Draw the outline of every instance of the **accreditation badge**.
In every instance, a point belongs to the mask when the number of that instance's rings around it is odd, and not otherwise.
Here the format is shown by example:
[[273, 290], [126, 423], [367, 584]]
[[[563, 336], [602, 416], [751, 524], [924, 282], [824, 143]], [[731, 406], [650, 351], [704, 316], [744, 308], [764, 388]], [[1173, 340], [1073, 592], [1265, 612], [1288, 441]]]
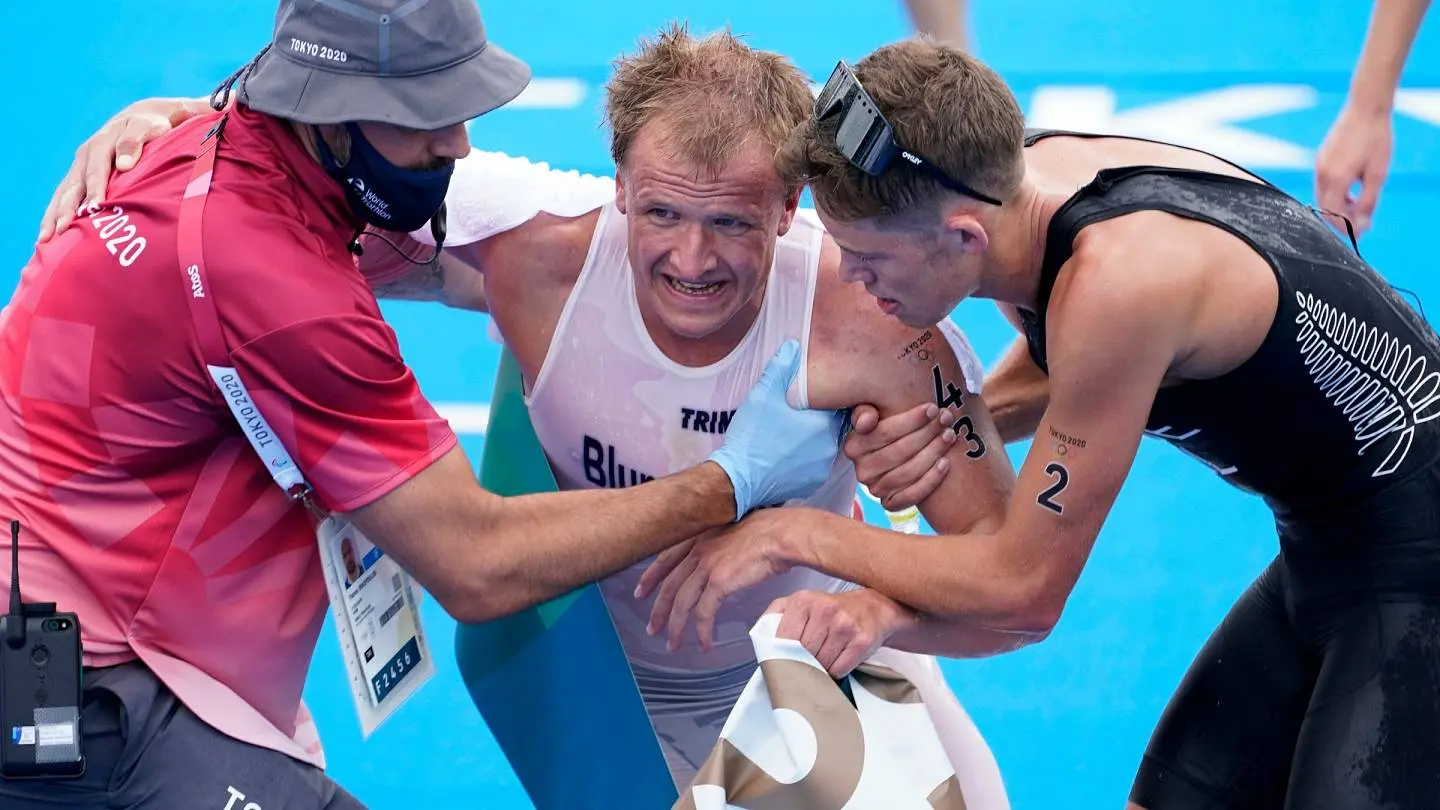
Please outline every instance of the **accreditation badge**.
[[416, 591], [408, 574], [347, 521], [333, 515], [320, 522], [317, 535], [333, 617], [364, 738], [368, 736], [435, 674], [434, 662], [423, 630]]

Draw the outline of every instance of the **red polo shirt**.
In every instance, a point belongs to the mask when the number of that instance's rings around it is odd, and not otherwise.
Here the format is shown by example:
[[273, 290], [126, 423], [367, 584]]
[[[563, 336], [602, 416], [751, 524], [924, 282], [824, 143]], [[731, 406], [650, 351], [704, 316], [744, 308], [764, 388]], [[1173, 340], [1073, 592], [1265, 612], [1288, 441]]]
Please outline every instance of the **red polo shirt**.
[[[300, 697], [327, 603], [312, 526], [305, 510], [289, 502], [258, 460], [204, 370], [177, 261], [177, 213], [201, 140], [219, 114], [189, 122], [147, 147], [139, 167], [114, 176], [102, 207], [37, 248], [0, 320], [0, 515], [22, 520], [21, 579], [26, 601], [51, 601], [80, 615], [87, 666], [141, 659], [202, 719], [230, 736], [324, 766], [318, 740]], [[289, 124], [237, 107], [225, 126], [203, 225], [208, 280], [233, 362], [262, 412], [328, 509], [346, 512], [372, 503], [453, 448], [457, 439], [419, 389], [346, 245], [356, 230], [341, 189], [306, 152]], [[8, 590], [8, 564], [0, 582]]]

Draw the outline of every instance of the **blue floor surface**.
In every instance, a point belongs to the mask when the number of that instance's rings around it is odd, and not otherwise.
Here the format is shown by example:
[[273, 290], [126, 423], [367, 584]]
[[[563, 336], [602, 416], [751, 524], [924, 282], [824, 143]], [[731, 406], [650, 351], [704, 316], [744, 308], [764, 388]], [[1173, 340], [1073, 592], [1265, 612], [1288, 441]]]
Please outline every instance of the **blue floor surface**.
[[[1122, 807], [1133, 771], [1155, 720], [1193, 654], [1236, 596], [1276, 552], [1268, 515], [1258, 502], [1227, 488], [1206, 469], [1156, 442], [1147, 441], [1057, 631], [1039, 646], [993, 660], [946, 662], [944, 671], [997, 752], [1016, 810]], [[1369, 4], [1358, 0], [1184, 3], [1125, 0], [1079, 4], [1060, 0], [996, 3], [979, 0], [973, 13], [980, 54], [1011, 81], [1033, 124], [1108, 129], [1190, 142], [1242, 161], [1309, 201], [1313, 152], [1338, 108], [1365, 28]], [[127, 101], [145, 95], [201, 95], [259, 50], [269, 36], [275, 3], [256, 0], [204, 3], [187, 0], [79, 0], [61, 5], [22, 4], [8, 11], [9, 44], [0, 54], [9, 124], [0, 134], [0, 156], [13, 164], [6, 193], [10, 224], [0, 235], [0, 279], [11, 289], [28, 256], [40, 213], [78, 142]], [[482, 7], [493, 38], [534, 66], [537, 85], [518, 105], [483, 119], [471, 130], [476, 145], [591, 172], [610, 172], [597, 110], [608, 61], [672, 17], [687, 17], [696, 31], [729, 24], [758, 46], [784, 51], [820, 80], [841, 56], [852, 60], [908, 31], [898, 0], [776, 4], [759, 0], [657, 4], [527, 0]], [[529, 805], [450, 666], [370, 741], [361, 742], [333, 634], [326, 628], [306, 694], [324, 736], [334, 776], [373, 808], [474, 808], [520, 810]], [[1403, 83], [1392, 175], [1363, 253], [1392, 280], [1440, 311], [1440, 281], [1421, 239], [1440, 193], [1440, 24], [1423, 30]], [[428, 396], [454, 406], [457, 427], [473, 424], [488, 395], [498, 359], [483, 318], [414, 304], [385, 305]], [[993, 360], [1012, 334], [988, 303], [965, 303], [956, 313], [984, 358]], [[442, 662], [450, 662], [450, 620], [430, 601], [425, 616]], [[483, 435], [469, 431], [463, 441], [477, 459]]]

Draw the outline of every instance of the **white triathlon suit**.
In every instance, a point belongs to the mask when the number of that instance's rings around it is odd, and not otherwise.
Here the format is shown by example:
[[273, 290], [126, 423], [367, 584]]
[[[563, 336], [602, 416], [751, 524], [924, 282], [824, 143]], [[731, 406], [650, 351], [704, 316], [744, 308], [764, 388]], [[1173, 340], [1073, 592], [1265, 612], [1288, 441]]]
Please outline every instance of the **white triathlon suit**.
[[[782, 341], [797, 339], [806, 357], [823, 230], [813, 211], [803, 210], [777, 245], [761, 311], [740, 344], [724, 358], [706, 367], [688, 367], [672, 361], [658, 349], [641, 319], [627, 249], [625, 218], [614, 206], [613, 179], [559, 172], [509, 156], [473, 151], [458, 163], [448, 202], [447, 245], [475, 241], [516, 226], [541, 210], [571, 216], [601, 208], [585, 263], [555, 327], [543, 365], [526, 397], [532, 423], [561, 489], [631, 486], [698, 465], [722, 444], [726, 427]], [[684, 789], [714, 748], [727, 716], [757, 666], [748, 631], [775, 599], [803, 590], [843, 591], [853, 584], [800, 567], [726, 600], [716, 617], [713, 648], [702, 653], [690, 630], [680, 651], [667, 652], [665, 630], [652, 637], [646, 631], [652, 600], [638, 601], [633, 592], [651, 560], [645, 560], [600, 581], [601, 591], [678, 788]], [[885, 650], [890, 665], [910, 677], [942, 716], [936, 716], [971, 808], [1003, 808], [1003, 789], [987, 746], [951, 693], [933, 657]], [[851, 517], [856, 503], [857, 481], [852, 463], [840, 454], [826, 483], [804, 504]], [[979, 392], [984, 368], [958, 327], [946, 320], [942, 326], [971, 391]], [[802, 363], [790, 392], [792, 405], [808, 406], [806, 363]], [[523, 205], [504, 205], [493, 191], [528, 188]]]

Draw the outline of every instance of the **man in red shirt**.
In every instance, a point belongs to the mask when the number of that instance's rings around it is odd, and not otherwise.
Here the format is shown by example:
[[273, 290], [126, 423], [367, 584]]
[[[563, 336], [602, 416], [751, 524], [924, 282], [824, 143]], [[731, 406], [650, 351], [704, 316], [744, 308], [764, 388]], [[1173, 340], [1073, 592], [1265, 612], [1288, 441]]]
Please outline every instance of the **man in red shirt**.
[[[88, 769], [78, 780], [0, 781], [0, 804], [9, 810], [53, 805], [266, 808], [357, 807], [358, 803], [326, 778], [319, 739], [299, 697], [328, 601], [314, 513], [344, 517], [379, 549], [361, 560], [367, 572], [379, 555], [396, 561], [461, 622], [483, 621], [558, 596], [763, 506], [809, 495], [826, 479], [838, 445], [839, 415], [791, 408], [785, 398], [799, 352], [784, 347], [733, 420], [724, 446], [698, 467], [639, 486], [503, 499], [481, 490], [448, 425], [424, 398], [353, 259], [357, 235], [366, 226], [405, 232], [424, 226], [441, 206], [454, 162], [469, 151], [464, 122], [512, 100], [528, 84], [529, 68], [488, 41], [472, 0], [442, 0], [397, 6], [377, 0], [287, 0], [280, 8], [272, 46], [216, 92], [221, 107], [234, 85], [238, 105], [179, 125], [61, 232], [38, 247], [0, 321], [0, 513], [22, 523], [20, 558], [24, 597], [79, 614], [86, 670], [80, 726]], [[625, 536], [623, 544], [583, 542], [603, 532]]]

